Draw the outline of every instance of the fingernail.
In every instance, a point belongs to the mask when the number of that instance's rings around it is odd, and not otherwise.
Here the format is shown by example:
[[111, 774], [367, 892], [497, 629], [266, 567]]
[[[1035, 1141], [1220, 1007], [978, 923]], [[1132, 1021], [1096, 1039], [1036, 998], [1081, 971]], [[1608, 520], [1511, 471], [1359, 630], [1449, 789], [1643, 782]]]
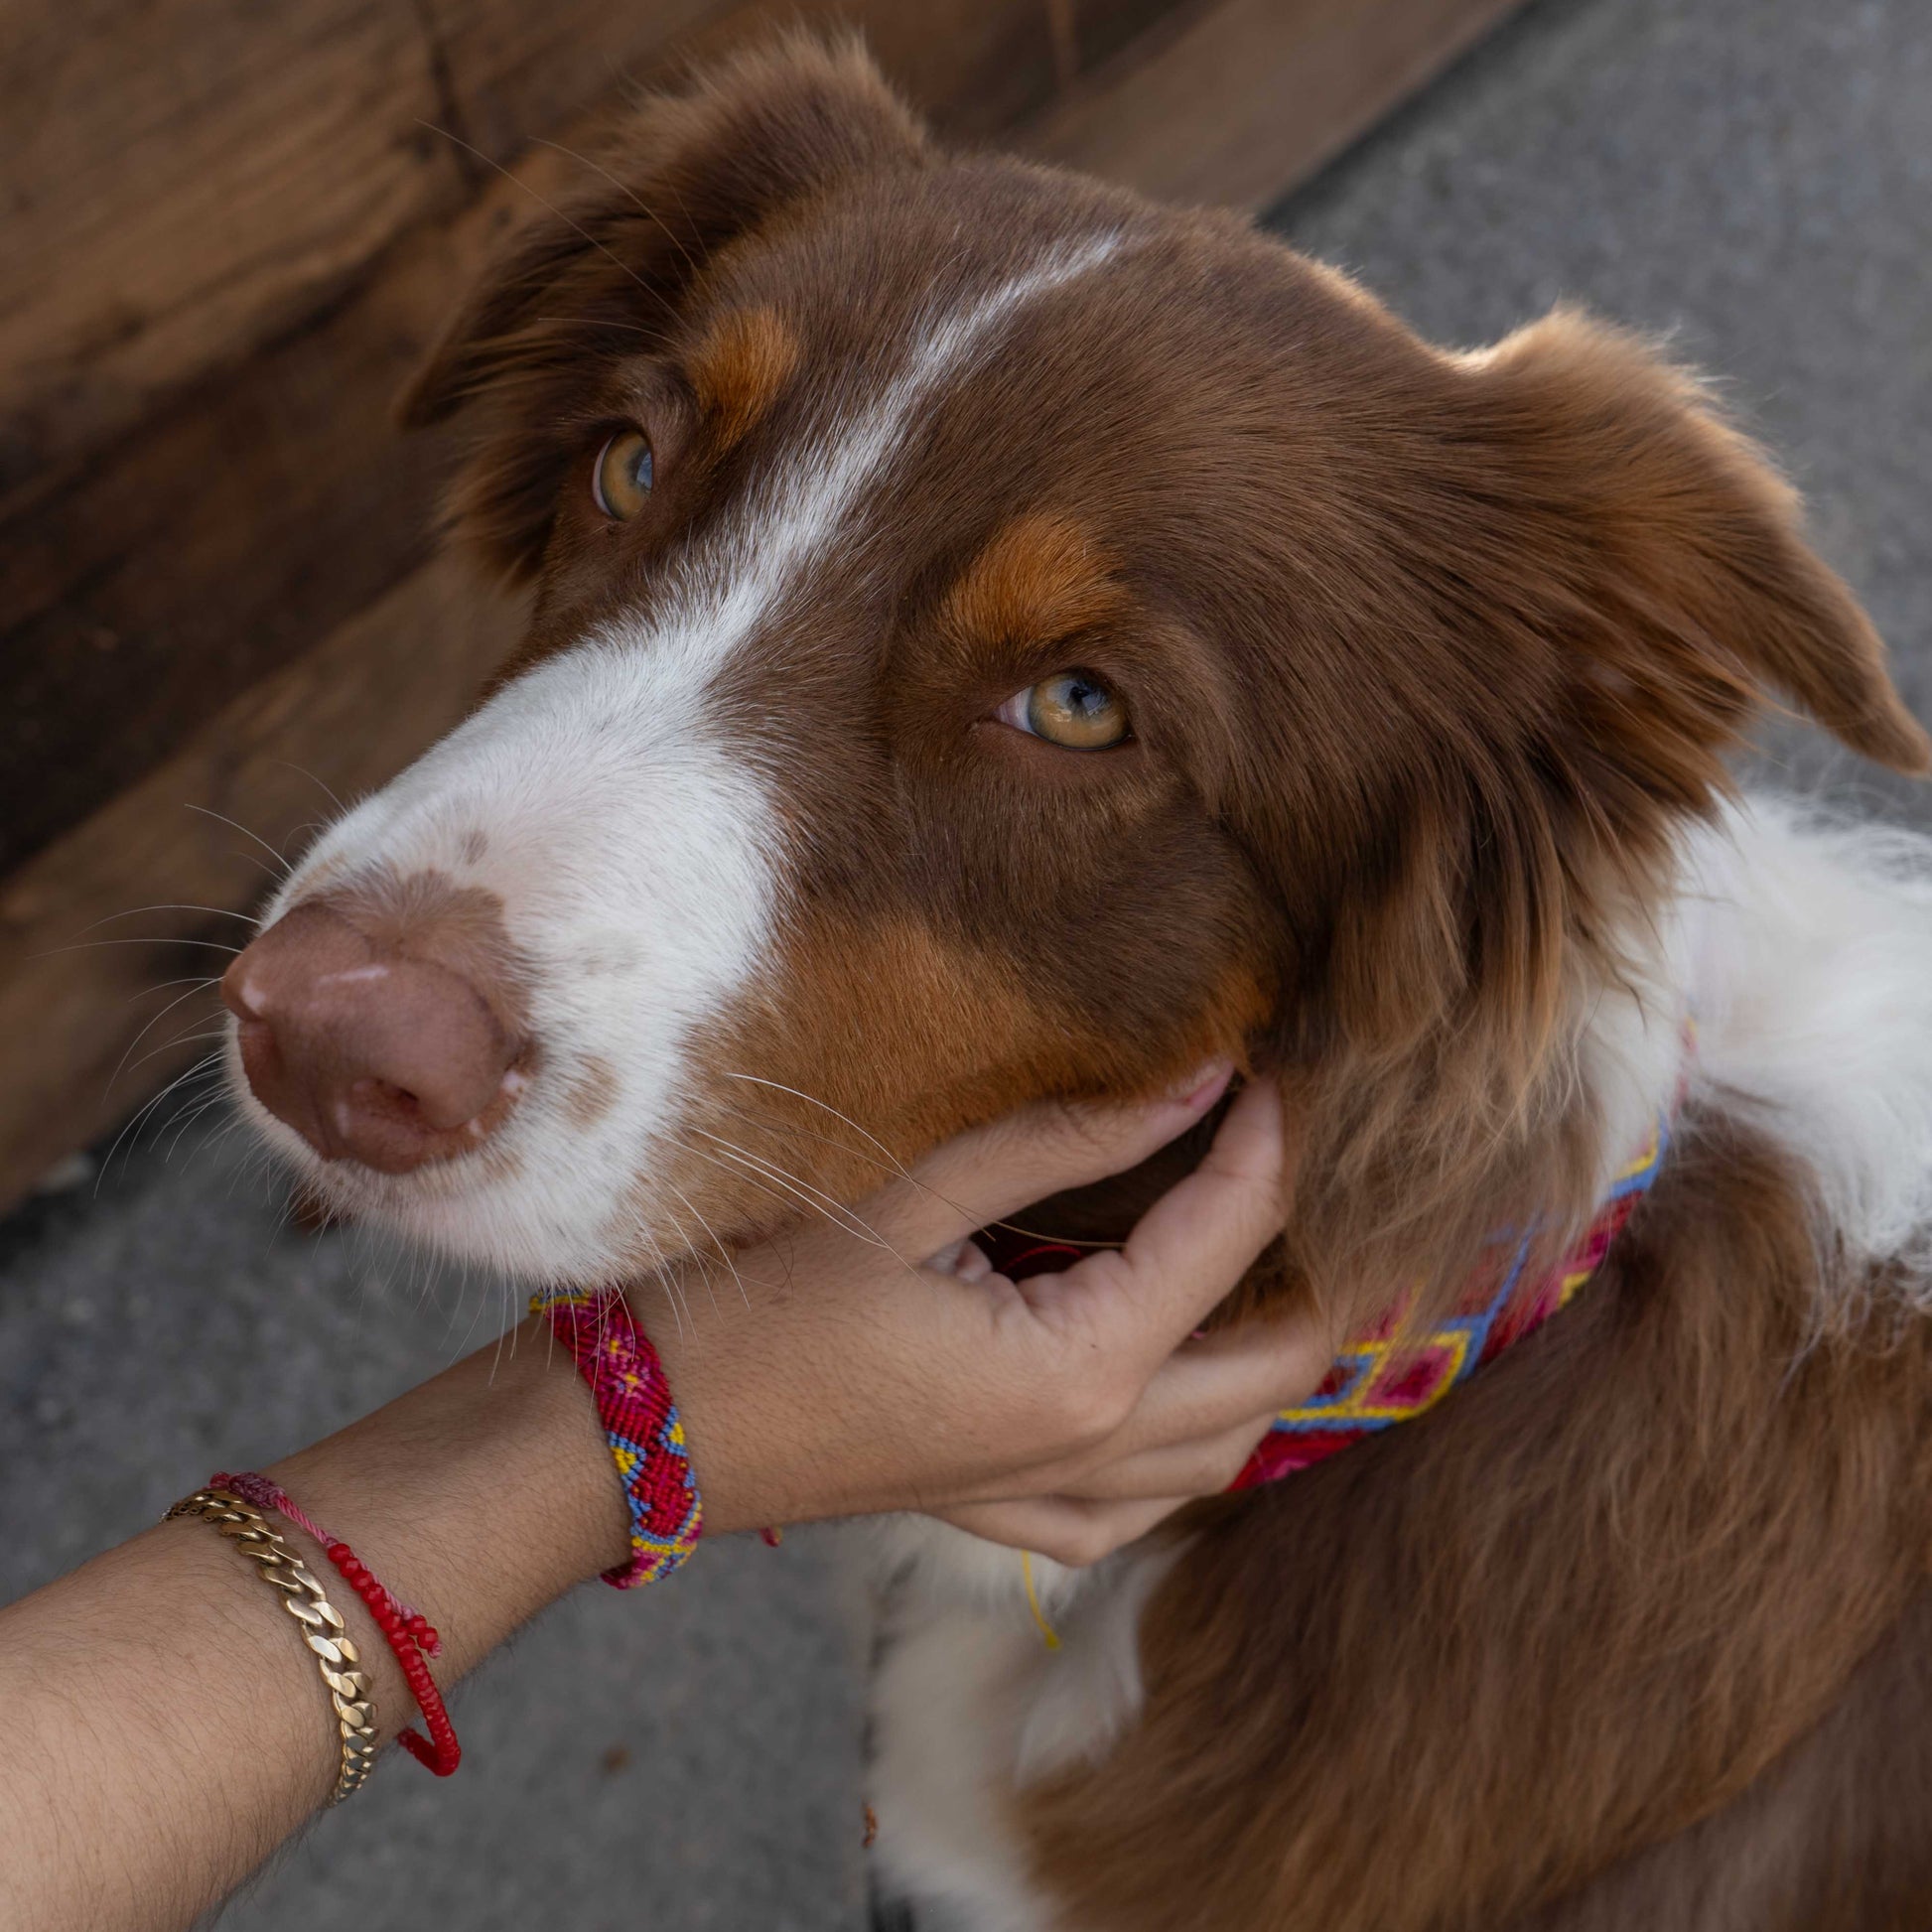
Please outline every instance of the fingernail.
[[1232, 1077], [1233, 1065], [1229, 1059], [1217, 1058], [1205, 1063], [1172, 1089], [1167, 1097], [1170, 1102], [1190, 1112], [1203, 1112], [1217, 1100]]

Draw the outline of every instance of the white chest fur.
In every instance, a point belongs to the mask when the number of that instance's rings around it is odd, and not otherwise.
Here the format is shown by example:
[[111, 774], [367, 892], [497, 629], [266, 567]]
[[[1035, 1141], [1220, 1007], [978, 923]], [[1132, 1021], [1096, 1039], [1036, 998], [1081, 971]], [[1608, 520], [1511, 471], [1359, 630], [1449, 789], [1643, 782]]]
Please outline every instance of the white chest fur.
[[1027, 1600], [1020, 1556], [925, 1519], [900, 1517], [866, 1529], [867, 1559], [882, 1586], [881, 1659], [872, 1689], [873, 1745], [870, 1795], [881, 1827], [876, 1855], [887, 1889], [921, 1901], [921, 1932], [955, 1924], [964, 1932], [1043, 1932], [1050, 1921], [1028, 1881], [1011, 1820], [1029, 1782], [1079, 1759], [1100, 1757], [1141, 1709], [1138, 1627], [1147, 1598], [1174, 1559], [1171, 1551], [1140, 1546], [1082, 1573], [1035, 1557], [1032, 1565], [1040, 1605], [1060, 1643], [1050, 1650]]

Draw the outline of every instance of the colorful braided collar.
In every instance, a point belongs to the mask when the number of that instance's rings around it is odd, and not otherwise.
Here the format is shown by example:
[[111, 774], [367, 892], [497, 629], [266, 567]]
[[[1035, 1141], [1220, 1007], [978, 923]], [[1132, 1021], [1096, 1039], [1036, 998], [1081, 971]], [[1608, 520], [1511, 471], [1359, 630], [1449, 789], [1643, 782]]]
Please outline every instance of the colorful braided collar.
[[[1320, 1462], [1355, 1443], [1426, 1412], [1485, 1363], [1540, 1326], [1574, 1298], [1596, 1271], [1619, 1232], [1660, 1172], [1672, 1135], [1672, 1112], [1660, 1114], [1646, 1143], [1619, 1173], [1582, 1239], [1546, 1271], [1526, 1279], [1533, 1234], [1499, 1240], [1496, 1264], [1482, 1266], [1450, 1314], [1423, 1329], [1409, 1327], [1407, 1297], [1345, 1344], [1319, 1388], [1303, 1404], [1282, 1412], [1231, 1488], [1239, 1490], [1276, 1480]], [[1063, 1267], [1084, 1251], [1071, 1245], [993, 1229], [979, 1236], [999, 1271], [1014, 1280]]]
[[1616, 1176], [1601, 1206], [1580, 1241], [1542, 1274], [1525, 1280], [1534, 1235], [1524, 1234], [1510, 1252], [1500, 1274], [1483, 1267], [1452, 1312], [1425, 1330], [1409, 1330], [1403, 1301], [1345, 1344], [1320, 1386], [1304, 1404], [1281, 1412], [1232, 1487], [1238, 1490], [1269, 1482], [1317, 1463], [1365, 1438], [1423, 1413], [1507, 1347], [1532, 1332], [1568, 1304], [1594, 1275], [1616, 1237], [1660, 1172], [1671, 1137], [1671, 1117], [1660, 1113], [1645, 1146]]

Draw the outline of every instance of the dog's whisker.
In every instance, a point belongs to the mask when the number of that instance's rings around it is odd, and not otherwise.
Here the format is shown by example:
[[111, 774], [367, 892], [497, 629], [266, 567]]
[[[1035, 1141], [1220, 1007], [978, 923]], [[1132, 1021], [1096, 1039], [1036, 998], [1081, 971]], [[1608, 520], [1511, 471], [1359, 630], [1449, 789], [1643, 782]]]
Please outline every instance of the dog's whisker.
[[292, 870], [292, 864], [285, 855], [264, 838], [236, 820], [211, 808], [188, 802], [184, 809], [211, 818], [228, 826], [254, 842], [273, 857], [285, 878]]
[[807, 1204], [812, 1206], [834, 1224], [884, 1249], [891, 1246], [866, 1221], [847, 1205], [767, 1161], [705, 1129], [695, 1128], [695, 1132], [702, 1134], [725, 1154], [763, 1173]]
[[719, 1307], [709, 1267], [703, 1255], [698, 1251], [679, 1218], [667, 1209], [665, 1213], [683, 1249], [683, 1259], [697, 1269], [715, 1312]]
[[[974, 1212], [969, 1206], [935, 1188], [905, 1167], [902, 1161], [884, 1143], [838, 1109], [812, 1094], [760, 1076], [726, 1070], [723, 1077], [749, 1082], [791, 1095], [827, 1113], [862, 1136], [878, 1152], [880, 1165], [896, 1176], [916, 1188], [927, 1197], [970, 1219]], [[827, 1137], [785, 1124], [784, 1131], [805, 1134], [825, 1145], [837, 1147], [843, 1145]], [[844, 1148], [857, 1158], [872, 1159], [859, 1149]]]
[[747, 1073], [725, 1070], [724, 1077], [757, 1085], [787, 1094], [825, 1112], [859, 1135], [878, 1152], [893, 1171], [904, 1177], [910, 1177], [902, 1164], [886, 1144], [845, 1113], [814, 1095], [771, 1079]]
[[717, 1249], [721, 1260], [730, 1273], [747, 1307], [751, 1306], [750, 1299], [733, 1257], [720, 1235], [713, 1228], [700, 1209], [675, 1185], [667, 1182], [670, 1190], [693, 1215]]
[[[881, 1249], [910, 1278], [925, 1280], [925, 1272], [920, 1265], [895, 1248], [850, 1209], [840, 1208], [851, 1220], [842, 1220], [817, 1202], [807, 1198], [803, 1204], [841, 1232]], [[686, 1143], [683, 1150], [695, 1158], [710, 1161], [738, 1178], [749, 1178], [773, 1199], [784, 1201], [788, 1196], [761, 1184], [758, 1178], [759, 1170], [721, 1160]], [[785, 1280], [791, 1279], [787, 1262]]]
[[164, 1155], [164, 1166], [170, 1166], [184, 1138], [197, 1121], [220, 1103], [224, 1096], [218, 1087], [214, 1092], [200, 1101], [187, 1111], [177, 1127]]
[[[796, 1199], [830, 1225], [888, 1254], [910, 1277], [923, 1280], [924, 1274], [919, 1265], [896, 1249], [850, 1209], [840, 1206], [837, 1214], [792, 1187], [782, 1194], [759, 1179], [759, 1173], [772, 1172], [730, 1157], [720, 1158], [687, 1143], [681, 1143], [684, 1152], [695, 1158], [707, 1161], [740, 1179], [749, 1179], [774, 1200]], [[781, 1175], [772, 1174], [781, 1187], [785, 1184]]]
[[102, 1089], [103, 1102], [111, 1091], [115, 1082], [126, 1068], [135, 1049], [152, 1030], [171, 1013], [187, 1002], [216, 984], [211, 979], [202, 978], [191, 982], [188, 989], [166, 1004], [148, 1020], [130, 1041]]
[[660, 290], [656, 289], [581, 223], [496, 160], [450, 130], [419, 118], [416, 124], [463, 149], [495, 171], [600, 252], [629, 280], [651, 297], [669, 314], [676, 315], [675, 305]]
[[[476, 1296], [475, 1311], [458, 1344], [455, 1359], [467, 1353], [472, 1343], [478, 1323], [490, 1304], [490, 1296], [486, 1293]], [[472, 1280], [472, 1264], [465, 1259], [458, 1294], [458, 1306], [460, 1310], [470, 1299]]]
[[[726, 1113], [765, 1132], [809, 1139], [880, 1168], [889, 1168], [925, 1195], [969, 1220], [977, 1218], [977, 1211], [968, 1204], [930, 1185], [890, 1158], [882, 1161], [847, 1143], [774, 1116], [763, 1115], [721, 1101], [712, 1102]], [[984, 1227], [995, 1227], [1025, 1236], [1098, 1251], [1118, 1246], [1113, 1241], [1089, 1240], [1032, 1229], [1008, 1219], [980, 1221]]]
[[121, 1003], [125, 1006], [157, 993], [181, 986], [211, 988], [219, 984], [218, 976], [205, 975], [194, 975], [156, 982], [132, 993]]
[[327, 782], [307, 767], [286, 759], [277, 759], [275, 762], [309, 780], [320, 788], [335, 807], [339, 814], [345, 814], [347, 808]]
[[110, 1145], [95, 1179], [93, 1194], [97, 1200], [100, 1188], [107, 1175], [113, 1157], [130, 1134], [135, 1133], [144, 1119], [188, 1081], [221, 1072], [218, 1053], [209, 1053], [172, 1080], [137, 1111], [123, 1127]]
[[775, 1188], [759, 1180], [755, 1173], [751, 1173], [741, 1165], [729, 1163], [705, 1150], [693, 1147], [687, 1143], [679, 1142], [680, 1150], [695, 1159], [705, 1161], [738, 1179], [750, 1178], [759, 1191], [775, 1201], [788, 1204], [788, 1197]]
[[711, 1103], [733, 1118], [768, 1134], [807, 1139], [818, 1145], [836, 1150], [885, 1173], [910, 1178], [891, 1157], [877, 1156], [844, 1140], [799, 1125], [774, 1114], [763, 1114], [714, 1098]]
[[180, 1045], [205, 1041], [225, 1041], [228, 1033], [224, 1027], [210, 1032], [181, 1034], [171, 1037], [145, 1052], [131, 1062], [130, 1069], [137, 1068], [148, 1060], [165, 1053]]
[[650, 220], [655, 224], [678, 251], [687, 272], [696, 275], [699, 267], [683, 240], [637, 193], [600, 164], [578, 152], [552, 140], [538, 138], [535, 145], [549, 148], [593, 171], [621, 193]]
[[652, 340], [660, 338], [663, 331], [614, 319], [549, 315], [541, 315], [530, 318], [534, 322], [555, 326], [617, 331], [637, 334]]
[[84, 950], [107, 946], [123, 946], [187, 945], [238, 955], [242, 948], [213, 940], [176, 936], [113, 937], [72, 942], [27, 956], [32, 960], [46, 959], [76, 950]]
[[235, 1113], [225, 1124], [203, 1141], [191, 1152], [185, 1173], [193, 1173], [195, 1161], [206, 1155], [211, 1159], [216, 1151], [244, 1124], [244, 1117]]
[[253, 926], [259, 926], [260, 920], [253, 915], [233, 909], [191, 902], [160, 902], [107, 914], [79, 929], [83, 934], [97, 929], [100, 925], [122, 919], [159, 911], [176, 910], [202, 913], [240, 920]]
[[671, 1262], [647, 1223], [639, 1221], [633, 1230], [634, 1236], [646, 1246], [653, 1261], [651, 1280], [662, 1290], [681, 1337], [683, 1331], [683, 1314], [686, 1311], [681, 1310]]

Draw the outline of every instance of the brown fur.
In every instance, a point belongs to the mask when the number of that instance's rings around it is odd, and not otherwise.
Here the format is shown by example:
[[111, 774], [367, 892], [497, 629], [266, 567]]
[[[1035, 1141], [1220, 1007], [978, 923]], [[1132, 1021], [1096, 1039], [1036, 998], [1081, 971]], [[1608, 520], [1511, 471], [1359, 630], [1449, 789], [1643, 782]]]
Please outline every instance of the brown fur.
[[[1076, 1029], [1037, 1002], [1020, 975], [989, 976], [985, 960], [916, 922], [894, 919], [872, 924], [817, 922], [794, 939], [777, 998], [707, 1040], [700, 1049], [712, 1073], [681, 1131], [688, 1157], [670, 1167], [672, 1183], [710, 1233], [699, 1242], [753, 1238], [768, 1230], [774, 1210], [797, 1209], [811, 1198], [850, 1203], [875, 1191], [918, 1154], [966, 1126], [996, 1116], [1015, 1090], [1052, 1092], [1094, 1083]], [[1196, 1017], [1197, 1030], [1163, 1061], [1136, 1066], [1134, 1083], [1156, 1085], [1179, 1077], [1214, 1053], [1238, 1046], [1267, 1008], [1256, 986], [1234, 979]], [[897, 1044], [890, 1070], [871, 1048], [883, 1035]]]
[[[1425, 1418], [1231, 1510], [1200, 1532], [1147, 1614], [1148, 1715], [1099, 1771], [1026, 1793], [1020, 1819], [1071, 1928], [1490, 1927], [1561, 1896], [1620, 1856], [1674, 1837], [1736, 1798], [1829, 1713], [1863, 1658], [1884, 1639], [1924, 1577], [1932, 1484], [1932, 1335], [1879, 1311], [1860, 1331], [1806, 1348], [1819, 1289], [1815, 1237], [1801, 1178], [1762, 1142], [1710, 1116], [1698, 1119], [1598, 1280], [1576, 1306]], [[1922, 1905], [1932, 1894], [1932, 1839], [1898, 1872]]]
[[1932, 1589], [1921, 1584], [1906, 1613], [1851, 1677], [1838, 1704], [1736, 1802], [1611, 1869], [1524, 1923], [1528, 1932], [1921, 1932], [1928, 1919], [1928, 1819], [1932, 1813]]
[[[1306, 1149], [1293, 1223], [1238, 1302], [1313, 1297], [1344, 1318], [1412, 1280], [1447, 1294], [1495, 1225], [1540, 1212], [1553, 1242], [1579, 1224], [1605, 1154], [1579, 1079], [1583, 1027], [1666, 886], [1674, 840], [1725, 793], [1726, 755], [1771, 691], [1864, 754], [1913, 771], [1929, 760], [1863, 613], [1802, 541], [1793, 494], [1692, 379], [1616, 330], [1562, 312], [1473, 357], [1431, 350], [1352, 285], [1221, 216], [1173, 213], [1016, 163], [942, 158], [858, 54], [793, 43], [749, 57], [641, 113], [564, 220], [539, 222], [450, 332], [410, 404], [424, 421], [474, 403], [455, 517], [500, 570], [539, 581], [524, 668], [617, 612], [646, 621], [663, 559], [734, 506], [798, 427], [890, 377], [927, 303], [966, 299], [1063, 238], [1111, 225], [1131, 241], [1105, 273], [1016, 321], [1007, 349], [931, 406], [871, 532], [721, 676], [717, 718], [778, 785], [793, 867], [778, 964], [757, 1000], [700, 1041], [696, 1123], [669, 1181], [727, 1239], [771, 1231], [813, 1193], [850, 1201], [939, 1137], [1039, 1094], [1146, 1091], [1214, 1049], [1281, 1071]], [[1932, 1886], [1904, 1832], [1868, 1682], [1894, 1687], [1926, 1729], [1925, 1684], [1884, 1648], [1918, 1586], [1928, 1539], [1927, 1329], [1886, 1318], [1813, 1337], [1823, 1281], [1803, 1176], [1717, 1112], [1703, 1115], [1587, 1298], [1429, 1417], [1275, 1490], [1208, 1511], [1146, 1622], [1150, 1708], [1105, 1765], [1025, 1794], [1016, 1814], [1070, 1928], [1483, 1927], [1590, 1894], [1688, 1926], [1714, 1873], [1781, 1869], [1801, 1899], [1862, 1859], [1873, 1926]], [[1126, 694], [1135, 736], [1116, 752], [1072, 757], [992, 722], [1005, 696], [1077, 661]], [[615, 527], [590, 508], [585, 471], [614, 420], [647, 429], [659, 478], [643, 515]], [[1158, 1164], [1100, 1195], [1045, 1204], [1035, 1219], [1117, 1233], [1169, 1172]], [[1806, 1736], [1838, 1736], [1870, 1802], [1804, 1805], [1828, 1775]]]

